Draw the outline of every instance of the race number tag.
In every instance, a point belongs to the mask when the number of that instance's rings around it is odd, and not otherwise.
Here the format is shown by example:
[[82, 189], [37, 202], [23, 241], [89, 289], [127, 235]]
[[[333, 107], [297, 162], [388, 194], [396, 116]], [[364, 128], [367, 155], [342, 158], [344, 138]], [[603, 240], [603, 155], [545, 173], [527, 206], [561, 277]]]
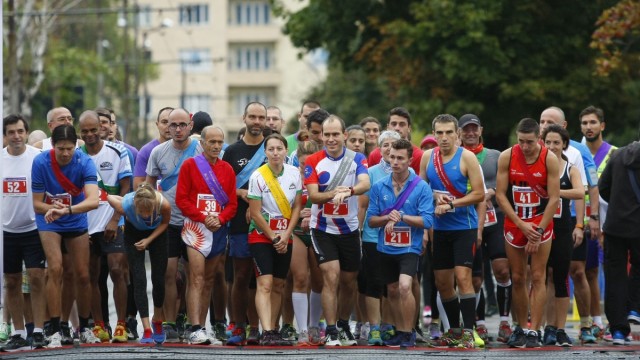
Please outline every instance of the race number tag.
[[563, 199], [561, 198], [559, 198], [559, 201], [558, 206], [554, 214], [553, 218], [561, 218], [562, 214], [562, 205]]
[[540, 205], [540, 199], [538, 195], [529, 187], [512, 186], [512, 193], [513, 197], [514, 205], [520, 207], [535, 207]]
[[323, 205], [323, 213], [325, 217], [343, 217], [348, 215], [348, 205], [345, 201], [337, 206], [334, 205], [333, 202], [328, 202], [324, 204]]
[[487, 208], [485, 218], [485, 222], [484, 226], [486, 227], [491, 226], [497, 224], [497, 217], [496, 212], [494, 207], [489, 208], [491, 209]]
[[280, 234], [284, 232], [288, 227], [289, 223], [289, 219], [288, 219], [281, 217], [275, 217], [271, 218], [270, 216], [269, 221], [269, 225], [270, 229], [274, 231], [276, 234]]
[[197, 194], [197, 207], [199, 211], [205, 215], [213, 215], [217, 216], [220, 212], [221, 208], [215, 198], [212, 194]]
[[393, 232], [389, 233], [384, 231], [385, 236], [384, 239], [384, 245], [396, 247], [407, 247], [411, 246], [411, 238], [410, 227], [394, 227]]
[[70, 206], [71, 204], [71, 195], [67, 193], [53, 195], [47, 192], [45, 192], [45, 203], [49, 204], [53, 204], [55, 200], [59, 201], [65, 206]]
[[27, 196], [27, 182], [26, 177], [16, 177], [12, 178], [3, 178], [3, 192], [5, 196]]
[[108, 200], [107, 199], [108, 193], [104, 190], [100, 188], [99, 189], [99, 205], [103, 205], [108, 204]]
[[[434, 190], [432, 191], [436, 194], [439, 194], [438, 197], [442, 196], [447, 197], [447, 198], [452, 200], [456, 198], [447, 191], [438, 190]], [[455, 207], [454, 209], [450, 209], [446, 210], [446, 212], [451, 213], [455, 213]], [[437, 203], [436, 206], [438, 205]]]

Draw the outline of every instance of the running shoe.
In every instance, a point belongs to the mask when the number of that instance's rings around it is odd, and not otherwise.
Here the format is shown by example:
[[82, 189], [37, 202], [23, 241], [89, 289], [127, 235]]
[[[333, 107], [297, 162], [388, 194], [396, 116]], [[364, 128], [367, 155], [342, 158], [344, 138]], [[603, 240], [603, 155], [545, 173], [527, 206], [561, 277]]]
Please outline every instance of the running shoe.
[[348, 325], [343, 328], [341, 327], [338, 328], [339, 337], [342, 344], [342, 346], [352, 346], [357, 345], [357, 342], [354, 336], [351, 332], [349, 327]]
[[497, 341], [505, 343], [508, 341], [513, 331], [512, 330], [508, 322], [502, 322], [499, 326]]
[[126, 323], [122, 322], [118, 322], [118, 323], [113, 334], [113, 337], [112, 342], [115, 343], [124, 343], [128, 342], [128, 338], [126, 330]]
[[630, 311], [629, 312], [627, 318], [629, 322], [636, 325], [640, 325], [640, 314], [638, 311], [632, 310]]
[[556, 345], [560, 347], [572, 347], [572, 343], [565, 331], [564, 329], [558, 329], [556, 333]]
[[166, 334], [164, 330], [164, 326], [162, 322], [160, 321], [153, 321], [152, 324], [153, 332], [152, 337], [153, 341], [157, 344], [161, 344], [165, 342], [166, 340]]
[[12, 335], [8, 342], [0, 347], [0, 351], [12, 352], [17, 351], [30, 350], [31, 346], [28, 341], [18, 334], [14, 334], [16, 335]]
[[71, 334], [71, 329], [68, 323], [69, 322], [61, 322], [60, 325], [60, 332], [62, 337], [61, 341], [62, 345], [72, 345], [73, 343], [73, 338]]
[[440, 339], [443, 335], [440, 329], [440, 324], [438, 323], [431, 323], [428, 330], [429, 334], [429, 338], [432, 340], [436, 340]]
[[290, 341], [297, 341], [297, 333], [295, 328], [290, 324], [284, 324], [280, 330], [280, 334], [282, 338], [282, 339]]
[[617, 330], [613, 332], [612, 337], [612, 341], [613, 345], [627, 345], [626, 338], [626, 337], [621, 331]]
[[3, 323], [0, 323], [0, 342], [4, 342], [8, 340], [11, 336], [12, 331], [12, 327], [10, 323], [5, 322], [1, 322]]
[[591, 328], [587, 327], [580, 329], [579, 338], [583, 344], [592, 344], [596, 343], [596, 339], [593, 335], [591, 331]]
[[62, 342], [61, 344], [62, 339], [62, 335], [60, 332], [56, 332], [47, 338], [48, 345], [45, 347], [50, 348], [58, 348], [62, 347]]
[[109, 335], [107, 331], [105, 331], [103, 327], [99, 325], [95, 325], [93, 329], [92, 330], [94, 334], [94, 336], [98, 338], [101, 342], [105, 343], [109, 342]]
[[297, 344], [299, 346], [306, 346], [310, 345], [309, 338], [309, 334], [308, 330], [303, 330], [299, 332]]
[[165, 342], [170, 343], [178, 343], [180, 342], [180, 338], [178, 333], [174, 325], [164, 322], [163, 324], [163, 328], [165, 335]]
[[222, 346], [223, 344], [223, 342], [217, 338], [217, 336], [216, 332], [214, 328], [211, 329], [207, 331], [207, 333], [208, 336], [210, 341], [210, 345], [215, 346]]
[[101, 343], [101, 340], [94, 335], [93, 331], [89, 328], [85, 328], [84, 330], [79, 333], [80, 342], [84, 344], [97, 344]]
[[479, 325], [477, 325], [475, 331], [480, 338], [484, 342], [488, 341], [488, 331], [487, 327], [483, 324]]
[[129, 317], [126, 322], [126, 328], [128, 340], [135, 340], [139, 338], [139, 337], [137, 329], [138, 323], [136, 318], [134, 317]]
[[228, 336], [226, 334], [226, 325], [222, 322], [216, 322], [213, 327], [214, 332], [215, 330], [216, 338], [223, 343], [227, 341]]
[[367, 343], [371, 346], [380, 346], [384, 345], [384, 343], [381, 337], [381, 333], [379, 327], [370, 330]]
[[405, 339], [405, 334], [404, 332], [396, 331], [394, 335], [394, 336], [389, 339], [384, 341], [384, 345], [390, 347], [400, 347], [402, 343]]
[[154, 342], [151, 328], [147, 328], [149, 329], [144, 329], [143, 336], [140, 338], [139, 343], [142, 344], [153, 344]]
[[537, 348], [541, 347], [540, 340], [540, 338], [538, 332], [534, 330], [529, 330], [526, 335], [526, 342], [525, 347], [528, 348]]
[[557, 328], [553, 326], [549, 325], [548, 325], [544, 327], [543, 341], [543, 345], [547, 346], [548, 345], [554, 345], [558, 342], [557, 339]]
[[[474, 346], [476, 348], [484, 348], [485, 346], [485, 342], [484, 340], [478, 332], [478, 328], [477, 328], [473, 330], [473, 334]], [[485, 333], [484, 334], [486, 338], [487, 333], [485, 332]], [[486, 331], [486, 327], [484, 327], [484, 330]]]
[[520, 326], [516, 326], [511, 335], [507, 343], [510, 347], [519, 348], [523, 348], [525, 347], [527, 342], [526, 335], [523, 330]]
[[247, 345], [259, 345], [260, 343], [260, 333], [258, 328], [253, 326], [249, 326], [248, 329], [246, 339]]
[[191, 332], [189, 336], [189, 344], [196, 345], [208, 345], [210, 344], [210, 340], [207, 334], [205, 329], [202, 328], [198, 330]]
[[334, 333], [327, 333], [324, 343], [325, 343], [325, 346], [342, 346], [342, 342], [340, 339], [339, 334], [337, 331]]
[[[467, 329], [463, 329], [462, 334], [458, 342], [457, 348], [471, 349], [475, 348], [476, 341], [476, 337], [474, 335], [472, 330]], [[484, 342], [481, 343], [484, 345]]]
[[235, 329], [236, 325], [236, 323], [234, 322], [230, 322], [227, 327], [226, 326], [225, 333], [227, 338], [231, 337]]
[[31, 344], [32, 348], [37, 349], [43, 348], [46, 346], [46, 342], [44, 334], [41, 332], [34, 332], [32, 335], [31, 340]]
[[226, 343], [226, 345], [235, 346], [243, 346], [247, 344], [247, 341], [246, 332], [244, 328], [236, 327], [234, 325], [234, 329], [231, 337], [229, 337]]
[[321, 345], [323, 341], [323, 336], [321, 336], [320, 329], [319, 327], [310, 327], [308, 331], [309, 337], [309, 344], [315, 346]]

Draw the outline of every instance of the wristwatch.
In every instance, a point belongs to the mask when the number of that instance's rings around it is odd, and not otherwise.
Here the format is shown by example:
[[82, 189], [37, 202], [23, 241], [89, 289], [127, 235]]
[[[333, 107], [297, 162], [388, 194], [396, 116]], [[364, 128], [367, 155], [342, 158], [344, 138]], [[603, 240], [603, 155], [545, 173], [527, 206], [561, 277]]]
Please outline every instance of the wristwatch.
[[537, 232], [542, 236], [544, 234], [545, 230], [541, 227], [537, 227], [536, 229], [536, 233]]
[[600, 217], [599, 219], [599, 214], [592, 214], [591, 213], [590, 218], [594, 220], [599, 221]]
[[455, 208], [454, 203], [453, 205], [453, 201], [450, 201], [448, 204], [452, 210]]
[[272, 239], [272, 243], [274, 244], [278, 243], [281, 239], [281, 237], [282, 236], [278, 235], [276, 236]]

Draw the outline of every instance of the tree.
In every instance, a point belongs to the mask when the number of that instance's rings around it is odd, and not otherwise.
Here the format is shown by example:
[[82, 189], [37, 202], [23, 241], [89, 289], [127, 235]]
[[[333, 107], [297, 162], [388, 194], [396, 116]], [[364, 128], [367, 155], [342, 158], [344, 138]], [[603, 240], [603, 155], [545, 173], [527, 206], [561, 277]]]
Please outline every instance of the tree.
[[604, 11], [597, 21], [597, 29], [593, 32], [590, 46], [598, 51], [598, 56], [596, 59], [597, 69], [597, 73], [602, 76], [607, 76], [613, 71], [620, 71], [631, 77], [636, 78], [640, 75], [639, 67], [640, 63], [640, 49], [637, 44], [640, 40], [640, 3], [636, 0], [622, 0], [614, 6]]

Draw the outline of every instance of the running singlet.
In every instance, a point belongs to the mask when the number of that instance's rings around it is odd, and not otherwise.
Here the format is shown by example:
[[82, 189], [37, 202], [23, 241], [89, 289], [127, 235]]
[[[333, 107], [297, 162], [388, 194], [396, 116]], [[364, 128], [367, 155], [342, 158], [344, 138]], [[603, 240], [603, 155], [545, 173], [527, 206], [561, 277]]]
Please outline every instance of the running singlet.
[[[524, 220], [536, 218], [534, 217], [543, 216], [548, 200], [537, 195], [530, 186], [522, 170], [522, 166], [516, 159], [512, 149], [511, 153], [509, 169], [509, 180], [507, 192], [507, 197], [515, 212], [517, 217]], [[538, 158], [533, 164], [527, 164], [528, 169], [536, 179], [540, 179], [539, 184], [546, 189], [547, 181], [546, 157], [548, 152], [547, 148], [542, 147]]]

